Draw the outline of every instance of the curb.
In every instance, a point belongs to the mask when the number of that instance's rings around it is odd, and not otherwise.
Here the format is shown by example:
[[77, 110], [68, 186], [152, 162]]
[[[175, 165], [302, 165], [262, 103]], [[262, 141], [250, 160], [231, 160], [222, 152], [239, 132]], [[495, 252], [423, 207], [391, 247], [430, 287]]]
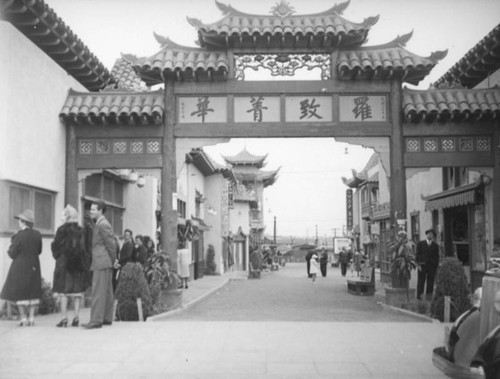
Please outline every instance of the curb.
[[407, 315], [412, 316], [431, 323], [436, 323], [440, 324], [442, 323], [438, 320], [424, 315], [400, 308], [389, 305], [386, 304], [381, 302], [376, 303], [383, 307], [382, 308], [390, 310]]

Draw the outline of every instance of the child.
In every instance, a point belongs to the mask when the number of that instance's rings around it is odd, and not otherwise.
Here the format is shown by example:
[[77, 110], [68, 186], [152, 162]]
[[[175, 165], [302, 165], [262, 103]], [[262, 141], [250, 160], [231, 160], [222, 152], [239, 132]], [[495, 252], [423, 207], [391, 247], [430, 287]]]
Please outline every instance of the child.
[[313, 254], [310, 261], [310, 273], [312, 278], [312, 282], [314, 285], [316, 278], [317, 274], [320, 272], [319, 268], [318, 255], [315, 253], [313, 253]]
[[354, 276], [355, 265], [354, 264], [353, 259], [350, 259], [349, 264], [349, 269], [351, 273], [351, 276]]

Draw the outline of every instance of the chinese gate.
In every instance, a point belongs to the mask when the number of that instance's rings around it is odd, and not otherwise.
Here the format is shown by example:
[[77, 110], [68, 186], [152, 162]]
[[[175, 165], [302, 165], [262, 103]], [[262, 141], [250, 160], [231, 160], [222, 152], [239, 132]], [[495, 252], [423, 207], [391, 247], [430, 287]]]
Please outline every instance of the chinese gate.
[[[117, 80], [115, 91], [95, 93], [70, 93], [60, 116], [68, 127], [68, 146], [66, 203], [78, 203], [77, 170], [106, 167], [119, 168], [155, 168], [161, 170], [162, 245], [174, 255], [177, 247], [177, 215], [172, 200], [176, 191], [176, 138], [294, 137], [363, 137], [365, 141], [380, 137], [387, 138], [390, 151], [390, 209], [391, 225], [398, 218], [407, 217], [405, 167], [471, 166], [494, 167], [494, 212], [495, 238], [500, 238], [500, 178], [499, 129], [495, 112], [480, 112], [483, 117], [465, 117], [467, 108], [473, 110], [476, 97], [498, 96], [498, 91], [431, 89], [424, 91], [403, 89], [403, 83], [418, 84], [446, 53], [437, 52], [423, 58], [403, 49], [411, 34], [399, 37], [382, 46], [364, 46], [370, 27], [379, 19], [373, 16], [358, 24], [345, 20], [341, 15], [348, 2], [337, 5], [318, 15], [293, 15], [293, 9], [282, 1], [267, 15], [248, 15], [216, 2], [224, 14], [222, 20], [209, 25], [195, 19], [187, 19], [198, 31], [200, 49], [181, 46], [164, 37], [156, 36], [162, 49], [151, 57], [140, 58], [124, 54], [124, 60], [147, 86], [163, 84], [164, 90], [150, 91]], [[111, 145], [119, 138], [128, 143], [139, 140], [158, 146], [153, 153], [134, 154], [130, 149], [118, 154], [112, 148], [105, 154], [82, 152], [82, 143], [108, 139]], [[320, 71], [321, 81], [245, 81], [245, 69], [268, 69], [275, 75], [293, 75], [298, 68], [314, 69]], [[472, 140], [471, 149], [461, 149], [460, 141]], [[455, 141], [453, 149], [445, 141]]]

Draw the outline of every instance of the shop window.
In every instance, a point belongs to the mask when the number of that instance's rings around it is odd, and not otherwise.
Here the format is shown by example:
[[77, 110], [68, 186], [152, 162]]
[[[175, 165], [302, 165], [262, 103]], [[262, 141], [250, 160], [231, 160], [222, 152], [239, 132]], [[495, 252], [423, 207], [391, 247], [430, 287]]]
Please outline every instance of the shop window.
[[4, 213], [6, 217], [2, 217], [1, 226], [1, 230], [6, 231], [14, 231], [18, 229], [18, 225], [17, 221], [14, 217], [27, 209], [33, 210], [34, 216], [34, 228], [43, 233], [53, 233], [54, 229], [55, 197], [55, 193], [53, 192], [34, 187], [7, 181], [2, 181], [0, 191], [3, 195], [2, 203], [9, 204], [8, 211]]

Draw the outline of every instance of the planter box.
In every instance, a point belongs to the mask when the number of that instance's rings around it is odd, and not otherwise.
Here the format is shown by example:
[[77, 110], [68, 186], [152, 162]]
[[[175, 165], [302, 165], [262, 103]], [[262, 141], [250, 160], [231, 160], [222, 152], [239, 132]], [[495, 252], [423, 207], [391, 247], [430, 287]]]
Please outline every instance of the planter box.
[[[401, 288], [385, 287], [385, 304], [397, 307], [402, 307], [402, 303], [407, 303], [407, 293], [405, 288]], [[410, 300], [414, 299], [416, 296], [416, 289], [409, 288], [408, 292]]]

